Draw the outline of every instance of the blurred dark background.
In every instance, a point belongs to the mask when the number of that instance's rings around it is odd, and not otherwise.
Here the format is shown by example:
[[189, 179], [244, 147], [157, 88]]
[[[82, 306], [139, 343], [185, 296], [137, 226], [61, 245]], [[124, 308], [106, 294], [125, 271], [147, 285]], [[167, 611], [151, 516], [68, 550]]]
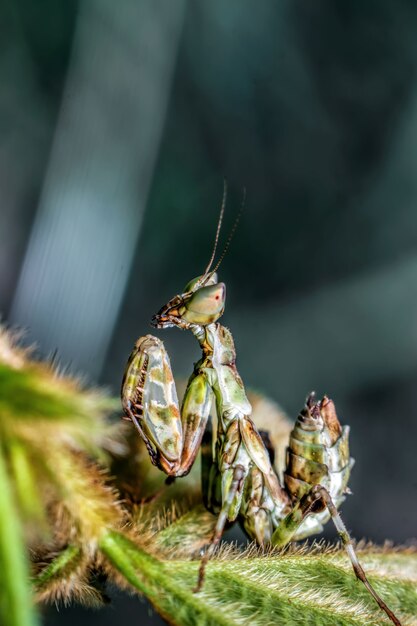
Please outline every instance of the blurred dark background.
[[[413, 0], [336, 3], [330, 0], [233, 1], [105, 0], [3, 0], [0, 18], [0, 310], [7, 323], [27, 328], [27, 341], [37, 341], [41, 354], [56, 352], [63, 363], [117, 393], [126, 360], [135, 338], [150, 331], [149, 317], [205, 267], [210, 254], [221, 200], [224, 175], [229, 179], [229, 192], [223, 239], [231, 228], [246, 186], [247, 196], [243, 217], [219, 274], [229, 290], [224, 322], [235, 336], [239, 369], [246, 384], [271, 395], [294, 417], [311, 388], [334, 397], [343, 422], [351, 424], [351, 451], [357, 462], [350, 482], [354, 496], [343, 505], [344, 518], [355, 537], [403, 542], [416, 535], [417, 497], [416, 458], [417, 416], [417, 5]], [[198, 354], [194, 338], [174, 329], [162, 334], [179, 377], [188, 375]], [[47, 624], [86, 619], [102, 624], [137, 615], [139, 600], [116, 601], [116, 607], [102, 613], [49, 612]]]

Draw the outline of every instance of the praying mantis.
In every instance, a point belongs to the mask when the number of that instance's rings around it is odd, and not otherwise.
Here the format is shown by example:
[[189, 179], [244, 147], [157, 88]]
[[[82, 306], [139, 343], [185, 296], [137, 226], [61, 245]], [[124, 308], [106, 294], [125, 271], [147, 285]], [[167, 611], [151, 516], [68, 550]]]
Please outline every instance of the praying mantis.
[[[346, 549], [356, 576], [365, 586], [381, 608], [396, 626], [402, 624], [373, 588], [359, 562], [348, 532], [337, 510], [344, 499], [353, 461], [349, 453], [349, 427], [340, 425], [334, 403], [326, 396], [318, 401], [313, 393], [309, 395], [290, 435], [283, 486], [275, 472], [265, 443], [250, 417], [252, 409], [236, 366], [236, 354], [232, 333], [218, 322], [225, 309], [226, 286], [217, 280], [217, 271], [230, 242], [236, 223], [220, 258], [213, 267], [226, 202], [226, 185], [212, 255], [204, 273], [191, 281], [152, 318], [152, 325], [159, 329], [174, 327], [191, 331], [199, 343], [202, 353], [201, 359], [195, 364], [180, 408], [169, 358], [162, 341], [153, 335], [146, 335], [138, 339], [127, 363], [122, 384], [121, 398], [125, 417], [132, 422], [147, 447], [152, 463], [172, 478], [184, 476], [189, 472], [201, 447], [203, 496], [206, 508], [218, 516], [212, 539], [201, 560], [195, 593], [202, 589], [207, 564], [221, 538], [226, 524], [239, 520], [248, 536], [262, 546], [271, 545], [284, 548], [288, 543], [320, 532], [324, 524], [331, 518]], [[210, 436], [206, 430], [214, 397], [218, 427], [213, 433], [214, 445], [202, 445]]]

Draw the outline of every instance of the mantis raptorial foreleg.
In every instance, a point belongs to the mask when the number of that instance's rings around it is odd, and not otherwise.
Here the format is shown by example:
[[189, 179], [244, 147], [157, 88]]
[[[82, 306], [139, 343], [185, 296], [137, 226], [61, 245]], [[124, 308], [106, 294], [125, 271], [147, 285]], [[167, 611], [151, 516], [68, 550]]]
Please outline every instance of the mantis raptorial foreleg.
[[122, 398], [126, 416], [131, 419], [145, 443], [153, 463], [170, 476], [184, 476], [189, 472], [199, 449], [209, 414], [212, 396], [211, 389], [202, 373], [194, 374], [189, 380], [180, 411], [175, 383], [172, 373], [169, 358], [161, 341], [155, 337], [148, 335], [137, 341], [128, 363], [122, 387]]

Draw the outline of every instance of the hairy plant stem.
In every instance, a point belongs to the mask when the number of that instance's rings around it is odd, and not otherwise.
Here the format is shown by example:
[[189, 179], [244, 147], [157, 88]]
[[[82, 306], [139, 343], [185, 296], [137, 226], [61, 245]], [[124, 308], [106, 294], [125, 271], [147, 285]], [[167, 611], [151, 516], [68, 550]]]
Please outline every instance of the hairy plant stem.
[[36, 579], [37, 586], [40, 587], [44, 584], [49, 582], [52, 578], [58, 575], [65, 570], [75, 561], [77, 561], [81, 553], [81, 549], [79, 547], [70, 545], [57, 556], [41, 573]]

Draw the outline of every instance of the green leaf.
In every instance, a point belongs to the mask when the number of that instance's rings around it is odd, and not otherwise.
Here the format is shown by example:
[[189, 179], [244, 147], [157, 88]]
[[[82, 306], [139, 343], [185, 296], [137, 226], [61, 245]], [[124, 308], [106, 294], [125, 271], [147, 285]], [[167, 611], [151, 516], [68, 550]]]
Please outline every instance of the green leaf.
[[[223, 626], [247, 623], [253, 626], [307, 624], [311, 626], [379, 626], [391, 624], [362, 585], [356, 580], [343, 551], [326, 549], [288, 553], [259, 555], [259, 550], [250, 550], [244, 554], [228, 551], [208, 564], [205, 585], [200, 593], [194, 595], [193, 590], [197, 580], [199, 562], [178, 560], [162, 561], [145, 552], [121, 534], [112, 532], [102, 538], [100, 548], [117, 571], [133, 588], [147, 596], [160, 614], [171, 623], [180, 626]], [[417, 624], [414, 617], [417, 613], [417, 556], [415, 552], [379, 551], [375, 550], [360, 552], [360, 556], [376, 589], [406, 625]]]

